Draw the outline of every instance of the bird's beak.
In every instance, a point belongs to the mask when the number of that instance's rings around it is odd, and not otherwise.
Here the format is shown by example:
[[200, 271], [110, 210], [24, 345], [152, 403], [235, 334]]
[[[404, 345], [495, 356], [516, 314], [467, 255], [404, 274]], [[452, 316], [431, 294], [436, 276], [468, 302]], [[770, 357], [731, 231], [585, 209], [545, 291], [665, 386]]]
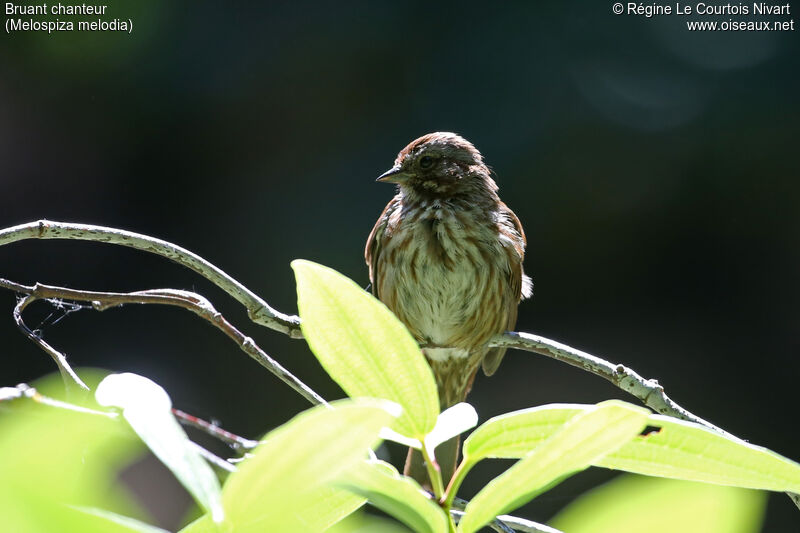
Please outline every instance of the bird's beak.
[[400, 184], [404, 184], [412, 175], [412, 174], [402, 169], [401, 166], [397, 165], [392, 168], [381, 175], [376, 179], [377, 182], [388, 183]]

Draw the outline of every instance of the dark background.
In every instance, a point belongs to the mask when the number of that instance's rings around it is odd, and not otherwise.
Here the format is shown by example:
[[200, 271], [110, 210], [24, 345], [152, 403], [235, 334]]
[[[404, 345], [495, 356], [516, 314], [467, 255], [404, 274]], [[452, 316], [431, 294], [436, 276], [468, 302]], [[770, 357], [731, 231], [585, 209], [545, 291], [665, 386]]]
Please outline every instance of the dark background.
[[[106, 225], [149, 234], [182, 245], [214, 262], [284, 312], [297, 312], [290, 260], [301, 257], [324, 263], [367, 285], [362, 253], [366, 237], [393, 190], [374, 181], [407, 142], [432, 130], [456, 131], [474, 142], [497, 173], [501, 196], [516, 211], [528, 234], [526, 269], [535, 281], [535, 297], [520, 306], [518, 329], [554, 338], [659, 379], [673, 398], [693, 412], [750, 441], [798, 460], [796, 409], [800, 315], [800, 224], [798, 166], [798, 33], [688, 32], [681, 17], [613, 16], [610, 2], [442, 3], [365, 2], [229, 6], [208, 2], [114, 2], [105, 18], [132, 18], [133, 33], [3, 34], [0, 50], [0, 227], [46, 218]], [[165, 386], [180, 409], [219, 421], [230, 430], [253, 438], [305, 408], [304, 402], [212, 328], [184, 310], [130, 306], [101, 313], [81, 310], [44, 329], [45, 338], [67, 353], [72, 363], [140, 373]], [[159, 257], [107, 245], [61, 241], [28, 241], [0, 248], [0, 277], [98, 290], [133, 290], [168, 287], [198, 290], [271, 354], [328, 399], [342, 394], [322, 371], [304, 343], [249, 324], [241, 307], [203, 279]], [[552, 402], [593, 402], [625, 395], [601, 379], [537, 355], [511, 352], [493, 379], [479, 378], [470, 399], [484, 419], [502, 412]], [[11, 321], [15, 295], [0, 291], [0, 386], [30, 381], [54, 369], [47, 356], [23, 338]], [[518, 514], [542, 521], [607, 474], [590, 470], [546, 494]], [[788, 497], [771, 495], [765, 531], [795, 531], [798, 516]], [[465, 485], [474, 492], [493, 468], [485, 465]], [[41, 303], [27, 315], [34, 326], [51, 312]]]

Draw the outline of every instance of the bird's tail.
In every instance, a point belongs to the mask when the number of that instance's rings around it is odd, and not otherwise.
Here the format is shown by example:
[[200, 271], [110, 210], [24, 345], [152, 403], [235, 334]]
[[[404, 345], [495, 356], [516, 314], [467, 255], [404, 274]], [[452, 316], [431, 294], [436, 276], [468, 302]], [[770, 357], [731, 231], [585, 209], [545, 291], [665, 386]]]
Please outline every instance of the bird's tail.
[[[471, 353], [468, 358], [454, 357], [442, 357], [434, 358], [430, 357], [426, 348], [425, 353], [436, 380], [441, 411], [465, 400], [472, 387], [480, 363], [486, 352]], [[436, 465], [440, 471], [444, 488], [448, 486], [458, 464], [461, 440], [459, 435], [437, 446], [435, 451]], [[431, 492], [432, 486], [422, 454], [419, 450], [410, 448], [407, 457], [404, 469], [404, 474], [414, 479], [423, 487]]]

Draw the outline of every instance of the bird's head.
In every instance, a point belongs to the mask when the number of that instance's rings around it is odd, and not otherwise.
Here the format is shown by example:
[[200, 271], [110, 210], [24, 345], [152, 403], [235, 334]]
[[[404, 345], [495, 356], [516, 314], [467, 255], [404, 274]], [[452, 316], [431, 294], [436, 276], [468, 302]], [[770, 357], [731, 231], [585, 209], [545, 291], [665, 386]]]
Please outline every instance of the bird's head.
[[419, 196], [439, 198], [465, 194], [496, 191], [497, 187], [492, 179], [480, 153], [470, 142], [456, 134], [448, 132], [435, 132], [423, 136], [413, 141], [399, 153], [392, 168], [376, 179], [381, 182], [397, 184], [402, 192]]

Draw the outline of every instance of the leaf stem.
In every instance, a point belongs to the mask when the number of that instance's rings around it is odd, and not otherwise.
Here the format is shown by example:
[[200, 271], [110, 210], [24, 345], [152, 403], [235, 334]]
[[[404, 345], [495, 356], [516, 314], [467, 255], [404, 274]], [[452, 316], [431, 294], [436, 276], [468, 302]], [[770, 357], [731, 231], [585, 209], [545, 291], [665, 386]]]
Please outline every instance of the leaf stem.
[[449, 512], [452, 506], [455, 497], [460, 486], [470, 469], [472, 468], [473, 464], [464, 458], [457, 468], [446, 490], [442, 501], [442, 505], [446, 512]]
[[452, 513], [447, 512], [448, 519], [448, 523], [449, 533], [456, 533], [457, 531], [456, 527], [455, 518]]
[[439, 500], [443, 497], [444, 491], [443, 483], [441, 475], [441, 470], [436, 460], [434, 455], [428, 453], [427, 447], [423, 444], [421, 450], [436, 499]]

